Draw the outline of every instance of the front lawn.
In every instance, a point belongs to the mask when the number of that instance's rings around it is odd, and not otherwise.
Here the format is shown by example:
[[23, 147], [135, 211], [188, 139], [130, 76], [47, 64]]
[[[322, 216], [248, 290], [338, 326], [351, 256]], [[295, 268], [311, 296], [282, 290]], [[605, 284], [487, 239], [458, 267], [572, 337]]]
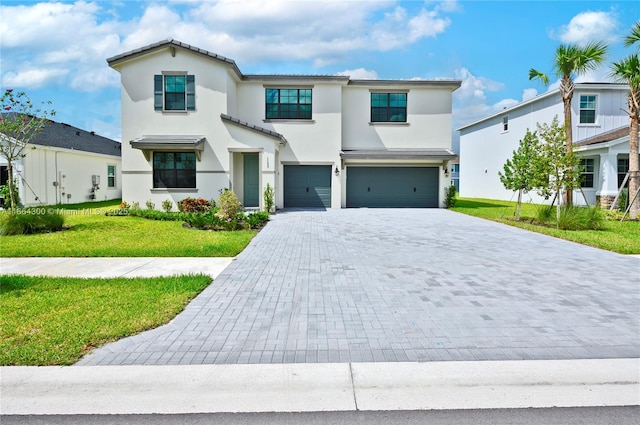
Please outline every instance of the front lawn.
[[97, 279], [12, 276], [0, 275], [0, 365], [72, 365], [94, 347], [165, 324], [181, 312], [189, 301], [211, 283], [211, 277], [204, 275], [194, 275], [148, 278], [125, 278]]
[[227, 232], [204, 231], [184, 228], [182, 221], [158, 221], [126, 216], [105, 216], [105, 211], [118, 208], [118, 202], [94, 203], [60, 207], [61, 214], [65, 215], [65, 225], [70, 228], [60, 232], [26, 235], [2, 236], [0, 242], [0, 256], [5, 257], [233, 257], [240, 253], [248, 244], [257, 232], [250, 230]]
[[567, 231], [554, 228], [534, 225], [529, 222], [527, 218], [535, 217], [537, 205], [523, 202], [521, 214], [523, 218], [520, 222], [515, 221], [516, 202], [512, 202], [482, 199], [458, 198], [453, 209], [451, 210], [466, 214], [495, 221], [536, 232], [623, 254], [640, 254], [640, 222], [609, 220], [605, 221], [605, 230], [579, 230]]

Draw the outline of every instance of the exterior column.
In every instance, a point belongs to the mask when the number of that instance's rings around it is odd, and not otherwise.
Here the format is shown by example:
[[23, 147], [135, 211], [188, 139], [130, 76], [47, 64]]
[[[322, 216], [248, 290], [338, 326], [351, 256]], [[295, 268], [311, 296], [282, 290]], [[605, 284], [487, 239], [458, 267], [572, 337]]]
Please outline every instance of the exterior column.
[[596, 194], [596, 201], [602, 209], [607, 209], [610, 207], [618, 192], [617, 171], [617, 153], [604, 153], [600, 155], [600, 179], [599, 190]]

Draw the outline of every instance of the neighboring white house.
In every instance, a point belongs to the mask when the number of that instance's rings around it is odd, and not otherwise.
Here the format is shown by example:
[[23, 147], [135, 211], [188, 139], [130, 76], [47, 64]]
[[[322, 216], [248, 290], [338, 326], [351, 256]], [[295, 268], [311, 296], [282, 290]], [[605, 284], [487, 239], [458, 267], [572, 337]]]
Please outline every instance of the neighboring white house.
[[[627, 106], [628, 85], [605, 83], [580, 83], [575, 85], [572, 107], [573, 140], [576, 152], [581, 156], [584, 168], [582, 189], [590, 206], [598, 203], [603, 207], [609, 206], [617, 194], [619, 186], [628, 170], [629, 162], [629, 118], [625, 110]], [[555, 115], [563, 122], [563, 105], [559, 90], [553, 90], [460, 128], [460, 196], [467, 197], [507, 200], [514, 199], [513, 192], [505, 189], [499, 179], [498, 172], [503, 170], [504, 163], [510, 158], [528, 129], [535, 132], [537, 123], [550, 123]], [[573, 196], [575, 204], [584, 204], [584, 198], [578, 189]], [[537, 203], [543, 203], [544, 199], [531, 192], [530, 199]]]
[[[98, 135], [69, 125], [48, 120], [41, 132], [24, 149], [25, 156], [14, 163], [14, 176], [17, 180], [19, 197], [24, 206], [48, 205], [85, 202], [93, 200], [121, 199], [121, 146], [119, 142]], [[5, 185], [8, 175], [6, 158], [0, 157], [0, 183]]]
[[232, 60], [181, 42], [169, 39], [107, 59], [108, 64], [122, 75], [123, 199], [129, 202], [153, 202], [158, 205], [167, 198], [177, 202], [186, 197], [216, 199], [225, 188], [231, 188], [245, 207], [263, 207], [263, 194], [267, 184], [276, 189], [276, 207], [321, 207], [330, 208], [372, 206], [443, 207], [444, 189], [450, 184], [448, 162], [456, 156], [451, 150], [452, 92], [462, 84], [457, 80], [353, 80], [346, 76], [284, 75], [244, 75]]

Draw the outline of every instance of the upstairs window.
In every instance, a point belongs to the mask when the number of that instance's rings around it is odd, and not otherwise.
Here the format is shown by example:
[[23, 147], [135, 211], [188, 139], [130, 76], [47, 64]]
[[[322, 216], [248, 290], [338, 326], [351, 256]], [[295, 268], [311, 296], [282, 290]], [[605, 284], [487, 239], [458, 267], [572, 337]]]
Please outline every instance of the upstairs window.
[[509, 120], [508, 116], [504, 116], [502, 122], [502, 131], [507, 133], [509, 124]]
[[371, 93], [371, 122], [407, 122], [407, 93]]
[[154, 75], [154, 106], [155, 110], [164, 111], [195, 111], [195, 76], [184, 74], [167, 74], [163, 75]]
[[196, 157], [194, 152], [153, 152], [153, 188], [196, 188]]
[[587, 158], [585, 159], [581, 159], [580, 165], [582, 169], [581, 184], [581, 188], [594, 188], [594, 158]]
[[580, 95], [580, 103], [579, 120], [580, 124], [594, 124], [596, 121], [596, 107], [597, 95]]
[[266, 119], [289, 119], [310, 120], [312, 117], [312, 89], [290, 89], [266, 88], [266, 111], [265, 115]]

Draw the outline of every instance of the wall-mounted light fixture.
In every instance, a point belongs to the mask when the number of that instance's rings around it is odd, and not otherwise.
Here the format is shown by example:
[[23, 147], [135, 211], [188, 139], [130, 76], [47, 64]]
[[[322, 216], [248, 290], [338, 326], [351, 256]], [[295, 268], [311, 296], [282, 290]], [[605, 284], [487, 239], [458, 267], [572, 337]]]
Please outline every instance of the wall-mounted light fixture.
[[443, 165], [443, 169], [445, 177], [448, 177], [449, 176], [449, 172], [448, 167], [445, 163], [445, 165]]
[[336, 165], [334, 172], [335, 176], [339, 176], [340, 172], [339, 168]]

